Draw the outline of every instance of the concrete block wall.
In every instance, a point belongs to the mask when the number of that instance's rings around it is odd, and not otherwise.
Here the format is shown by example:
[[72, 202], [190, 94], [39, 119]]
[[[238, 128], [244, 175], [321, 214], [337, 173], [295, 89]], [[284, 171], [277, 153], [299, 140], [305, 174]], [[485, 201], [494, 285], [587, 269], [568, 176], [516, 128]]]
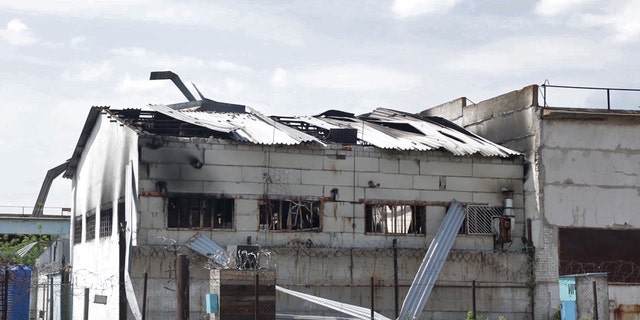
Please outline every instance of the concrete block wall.
[[[258, 224], [258, 199], [267, 196], [273, 198], [301, 198], [324, 201], [322, 216], [322, 230], [341, 240], [330, 242], [351, 247], [359, 247], [384, 236], [364, 235], [364, 201], [377, 201], [444, 203], [454, 199], [459, 201], [500, 205], [503, 200], [502, 187], [515, 190], [514, 203], [518, 226], [514, 238], [521, 238], [523, 223], [523, 189], [522, 182], [523, 170], [521, 158], [507, 159], [476, 156], [460, 157], [441, 152], [388, 151], [356, 146], [347, 151], [341, 147], [299, 146], [281, 147], [237, 144], [218, 139], [207, 144], [202, 142], [169, 141], [162, 147], [155, 149], [148, 148], [145, 140], [141, 138], [140, 169], [140, 190], [143, 215], [140, 220], [139, 240], [153, 245], [158, 233], [163, 233], [166, 226], [165, 193], [192, 193], [235, 197], [236, 213], [234, 231], [218, 230], [211, 232], [213, 239], [223, 242], [237, 237], [228, 234], [245, 233], [264, 242], [258, 244], [270, 246], [280, 246], [297, 237], [309, 238], [309, 233], [271, 232], [269, 236], [261, 235]], [[425, 237], [414, 237], [406, 244], [410, 247], [425, 247], [434, 233], [430, 233]], [[428, 230], [435, 232], [440, 220], [432, 220], [427, 212]], [[196, 233], [184, 230], [179, 232], [181, 240]], [[193, 159], [203, 162], [202, 168], [197, 169], [190, 164]], [[330, 200], [332, 189], [338, 189], [338, 199], [334, 202]], [[162, 182], [167, 190], [157, 191], [157, 182]], [[520, 250], [517, 244], [512, 250]]]
[[[510, 253], [495, 253], [497, 265], [488, 266], [487, 258], [472, 261], [452, 260], [445, 265], [445, 280], [465, 281], [465, 286], [475, 279], [495, 283], [517, 283], [518, 290], [524, 290], [521, 277], [515, 276], [522, 266], [511, 262], [521, 249], [520, 238], [524, 229], [522, 158], [505, 159], [476, 156], [459, 157], [443, 152], [402, 152], [355, 146], [348, 150], [338, 146], [323, 147], [315, 146], [289, 146], [285, 147], [244, 145], [222, 140], [202, 141], [196, 139], [168, 141], [159, 149], [150, 149], [142, 137], [140, 143], [139, 184], [141, 216], [139, 221], [138, 240], [141, 246], [164, 247], [169, 238], [183, 244], [196, 233], [209, 237], [222, 246], [245, 243], [249, 236], [253, 243], [277, 253], [277, 280], [279, 284], [345, 302], [365, 306], [370, 303], [369, 277], [377, 278], [376, 302], [387, 315], [393, 316], [392, 259], [388, 259], [393, 237], [398, 238], [399, 248], [417, 253], [399, 259], [400, 277], [406, 284], [400, 289], [402, 299], [446, 211], [444, 205], [453, 199], [466, 202], [500, 205], [503, 200], [502, 187], [513, 189], [517, 227]], [[234, 230], [166, 230], [166, 196], [173, 193], [200, 193], [235, 198]], [[298, 197], [324, 201], [321, 232], [284, 232], [261, 230], [258, 224], [258, 200], [266, 195], [275, 198]], [[369, 235], [364, 232], [364, 201], [427, 202], [427, 236], [395, 236]], [[458, 235], [453, 248], [477, 252], [493, 250], [493, 240], [491, 235]], [[278, 311], [300, 309], [301, 301], [278, 294]], [[527, 306], [519, 304], [508, 308], [497, 302], [487, 307], [499, 310], [526, 310]], [[202, 169], [196, 169], [190, 163], [194, 158], [203, 163]], [[338, 189], [338, 201], [329, 201], [333, 188]], [[434, 303], [429, 311], [436, 314], [442, 305]], [[163, 182], [167, 190], [157, 190], [158, 182]], [[440, 295], [445, 297], [451, 288], [442, 288]], [[452, 313], [442, 319], [457, 318], [457, 314]], [[141, 279], [141, 268], [132, 276]]]

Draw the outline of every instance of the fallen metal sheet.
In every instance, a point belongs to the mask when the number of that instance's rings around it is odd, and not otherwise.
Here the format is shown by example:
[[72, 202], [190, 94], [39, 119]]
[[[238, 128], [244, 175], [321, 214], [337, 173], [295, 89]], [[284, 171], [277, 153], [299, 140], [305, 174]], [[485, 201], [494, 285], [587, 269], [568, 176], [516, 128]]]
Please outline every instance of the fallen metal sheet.
[[34, 241], [17, 250], [16, 253], [19, 255], [17, 256], [23, 257], [27, 255], [30, 250], [38, 244], [41, 242], [39, 241]]
[[302, 315], [280, 314], [276, 314], [276, 320], [357, 320], [357, 318], [331, 317], [333, 316], [322, 316]]
[[198, 233], [190, 238], [185, 245], [189, 248], [195, 251], [205, 257], [212, 260], [223, 268], [229, 268], [230, 262], [230, 258], [226, 250], [210, 239]]
[[175, 110], [165, 105], [157, 104], [151, 104], [150, 108], [172, 118], [215, 131], [228, 133], [236, 140], [258, 144], [277, 145], [292, 145], [306, 143], [317, 143], [324, 145], [319, 139], [301, 131], [288, 127], [273, 120], [248, 107], [246, 113], [204, 111], [188, 110]]
[[456, 201], [452, 200], [444, 219], [432, 241], [407, 294], [403, 303], [398, 319], [409, 320], [418, 319], [425, 305], [428, 300], [436, 281], [465, 217], [463, 206]]
[[[288, 294], [313, 303], [332, 309], [356, 318], [357, 319], [366, 320], [371, 319], [371, 310], [366, 308], [348, 304], [324, 298], [318, 297], [308, 294], [302, 293], [288, 289], [283, 288], [276, 285], [276, 289], [281, 292]], [[374, 312], [374, 320], [392, 320], [378, 313]]]

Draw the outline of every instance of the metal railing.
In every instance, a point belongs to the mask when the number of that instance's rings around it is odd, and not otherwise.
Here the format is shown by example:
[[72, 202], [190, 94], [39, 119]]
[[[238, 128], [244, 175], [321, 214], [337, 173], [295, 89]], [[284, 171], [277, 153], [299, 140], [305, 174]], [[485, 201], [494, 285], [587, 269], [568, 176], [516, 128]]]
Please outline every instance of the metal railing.
[[[598, 87], [574, 86], [556, 85], [552, 85], [545, 81], [540, 87], [542, 88], [543, 106], [545, 107], [549, 107], [547, 100], [547, 88], [571, 89], [580, 90], [591, 90], [602, 91], [606, 92], [607, 110], [611, 110], [611, 92], [640, 92], [640, 89], [626, 88], [620, 88]], [[640, 94], [638, 99], [640, 102]]]
[[[0, 214], [13, 214], [25, 216], [30, 216], [33, 211], [34, 206], [0, 206]], [[71, 207], [43, 207], [43, 214], [46, 216], [69, 216], [71, 212]]]

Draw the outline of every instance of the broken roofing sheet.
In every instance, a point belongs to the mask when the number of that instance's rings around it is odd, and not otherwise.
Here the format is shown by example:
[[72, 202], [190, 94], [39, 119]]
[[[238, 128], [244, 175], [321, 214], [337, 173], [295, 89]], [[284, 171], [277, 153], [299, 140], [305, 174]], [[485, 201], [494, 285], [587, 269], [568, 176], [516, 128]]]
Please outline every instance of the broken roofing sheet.
[[315, 116], [279, 116], [267, 117], [248, 107], [245, 112], [224, 112], [205, 110], [195, 108], [176, 110], [162, 104], [155, 104], [148, 107], [166, 116], [192, 125], [227, 134], [232, 139], [249, 143], [273, 145], [290, 145], [312, 143], [325, 144], [330, 131], [337, 129], [349, 129], [355, 131], [357, 144], [370, 145], [384, 149], [426, 151], [427, 150], [446, 150], [456, 155], [480, 154], [486, 156], [509, 157], [520, 153], [496, 144], [472, 133], [442, 118], [436, 117], [419, 117], [415, 115], [389, 109], [379, 108], [368, 114], [357, 116], [345, 112], [332, 110]]

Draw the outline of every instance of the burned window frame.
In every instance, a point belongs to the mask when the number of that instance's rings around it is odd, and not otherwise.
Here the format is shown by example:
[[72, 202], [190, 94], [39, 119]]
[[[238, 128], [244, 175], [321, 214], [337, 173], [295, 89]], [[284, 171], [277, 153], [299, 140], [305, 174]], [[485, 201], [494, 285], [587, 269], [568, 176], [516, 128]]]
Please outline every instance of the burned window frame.
[[92, 209], [86, 213], [86, 219], [85, 217], [86, 223], [86, 232], [85, 239], [86, 237], [86, 242], [92, 241], [92, 240], [96, 239], [96, 209]]
[[[392, 201], [394, 202], [377, 201], [379, 202], [366, 203], [364, 208], [365, 228], [365, 234], [374, 235], [396, 235], [419, 236], [426, 236], [427, 216], [427, 205], [415, 203]], [[388, 231], [387, 218], [382, 218], [383, 214], [380, 212], [387, 206], [397, 218], [398, 207], [410, 207], [411, 211], [411, 221], [408, 226], [406, 232], [399, 230], [400, 225], [394, 223], [390, 231]], [[377, 208], [379, 215], [375, 215]], [[391, 221], [396, 221], [396, 219]]]
[[109, 204], [107, 205], [101, 206], [100, 214], [100, 218], [99, 233], [100, 238], [111, 237], [113, 230], [113, 206]]
[[[269, 198], [269, 199], [259, 199], [259, 225], [262, 230], [289, 232], [320, 231], [322, 230], [323, 201], [315, 198], [300, 198], [294, 199], [290, 198], [282, 199], [277, 199]], [[296, 210], [295, 214], [292, 210]]]
[[83, 220], [83, 219], [82, 215], [79, 215], [74, 218], [74, 224], [73, 235], [74, 237], [73, 242], [74, 244], [78, 244], [82, 243]]
[[234, 230], [235, 216], [235, 199], [228, 197], [211, 195], [193, 194], [172, 194], [167, 199], [167, 216], [166, 223], [167, 229], [182, 230]]

